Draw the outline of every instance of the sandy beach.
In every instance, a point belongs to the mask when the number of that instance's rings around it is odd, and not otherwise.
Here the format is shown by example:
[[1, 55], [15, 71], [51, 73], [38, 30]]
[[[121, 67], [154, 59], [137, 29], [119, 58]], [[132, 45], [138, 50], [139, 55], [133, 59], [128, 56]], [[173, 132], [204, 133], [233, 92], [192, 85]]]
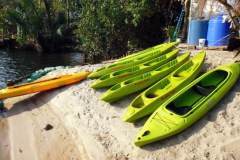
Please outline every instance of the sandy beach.
[[[133, 140], [137, 132], [143, 125], [146, 120], [146, 118], [135, 124], [125, 123], [121, 119], [124, 110], [137, 94], [131, 96], [113, 104], [109, 104], [99, 100], [100, 95], [106, 90], [94, 90], [89, 87], [93, 80], [86, 80], [77, 84], [42, 93], [13, 98], [5, 100], [5, 105], [9, 110], [0, 117], [0, 160], [104, 160], [189, 160], [236, 160], [240, 159], [240, 123], [239, 119], [240, 111], [240, 79], [230, 92], [204, 117], [190, 128], [182, 133], [162, 141], [139, 148], [133, 144]], [[234, 57], [235, 53], [224, 51], [207, 51], [207, 57], [202, 71], [206, 71], [222, 64], [230, 63], [240, 59], [240, 57]], [[103, 65], [101, 64], [93, 65], [77, 66], [70, 69], [61, 69], [50, 73], [44, 78], [76, 72], [82, 70], [93, 70]], [[196, 51], [191, 54], [194, 55]]]

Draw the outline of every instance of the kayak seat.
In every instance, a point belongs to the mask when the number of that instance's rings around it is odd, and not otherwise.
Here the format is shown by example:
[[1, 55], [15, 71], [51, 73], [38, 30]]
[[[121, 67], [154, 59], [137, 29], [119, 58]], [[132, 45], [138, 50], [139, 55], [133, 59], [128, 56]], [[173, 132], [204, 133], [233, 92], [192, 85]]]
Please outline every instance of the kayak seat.
[[188, 74], [193, 68], [191, 67], [195, 65], [192, 63], [194, 62], [190, 61], [189, 62], [185, 64], [182, 68], [177, 70], [173, 76], [176, 77], [183, 77], [188, 76]]
[[227, 77], [228, 73], [224, 71], [216, 71], [212, 73], [205, 77], [200, 81], [196, 84], [190, 88], [182, 94], [176, 99], [165, 107], [174, 113], [175, 113], [179, 115], [184, 115], [186, 114], [194, 108], [194, 105], [198, 103], [201, 99], [206, 97], [214, 91], [218, 86], [218, 85], [222, 83], [226, 77]]
[[165, 78], [158, 82], [158, 85], [157, 85], [153, 88], [147, 92], [145, 93], [145, 97], [149, 98], [152, 99], [150, 98], [155, 98], [159, 96], [164, 94], [164, 89], [171, 86], [171, 81], [167, 78]]
[[166, 106], [166, 108], [174, 113], [179, 115], [183, 115], [187, 114], [190, 110], [192, 110], [194, 105], [201, 99], [204, 97], [203, 95], [196, 91], [192, 88], [190, 89], [184, 93], [179, 97], [172, 102]]
[[192, 88], [198, 93], [204, 96], [207, 96], [217, 88], [217, 87], [227, 76], [228, 75], [227, 72], [223, 71], [216, 71], [214, 72], [205, 78], [203, 79]]
[[141, 97], [139, 98], [133, 102], [132, 107], [137, 108], [142, 108], [140, 107], [144, 106], [144, 101]]
[[200, 85], [195, 85], [193, 88], [195, 92], [196, 92], [204, 96], [207, 96], [217, 87], [213, 86], [206, 86], [204, 87]]
[[220, 82], [221, 83], [227, 76], [229, 74], [225, 71], [220, 70], [216, 71], [211, 74], [205, 78], [200, 81], [199, 84], [204, 87], [214, 86], [218, 86]]
[[146, 97], [149, 98], [154, 98], [158, 96], [158, 95], [154, 93], [153, 93], [146, 94]]
[[174, 103], [170, 103], [167, 107], [169, 110], [177, 114], [182, 115], [186, 114], [187, 113], [192, 109], [192, 106], [185, 106], [177, 107]]
[[174, 76], [177, 77], [185, 77], [189, 74], [188, 73], [187, 71], [182, 71], [184, 72], [181, 72]]

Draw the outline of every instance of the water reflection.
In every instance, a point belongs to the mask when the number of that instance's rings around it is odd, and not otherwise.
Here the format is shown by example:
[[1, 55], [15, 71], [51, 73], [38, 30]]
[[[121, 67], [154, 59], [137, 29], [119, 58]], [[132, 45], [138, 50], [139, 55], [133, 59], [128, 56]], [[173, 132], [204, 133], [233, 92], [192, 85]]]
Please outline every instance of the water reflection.
[[70, 66], [79, 65], [83, 63], [83, 55], [80, 53], [55, 54], [41, 54], [29, 52], [14, 52], [0, 51], [0, 87], [1, 87], [5, 86], [5, 82], [8, 80], [13, 80], [25, 75], [29, 74], [35, 71], [46, 67], [65, 66]]

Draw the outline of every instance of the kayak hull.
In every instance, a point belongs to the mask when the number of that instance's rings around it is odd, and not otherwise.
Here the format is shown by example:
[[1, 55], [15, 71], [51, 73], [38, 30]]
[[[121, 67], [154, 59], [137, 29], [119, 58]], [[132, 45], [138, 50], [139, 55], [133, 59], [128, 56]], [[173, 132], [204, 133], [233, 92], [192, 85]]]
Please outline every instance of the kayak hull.
[[160, 44], [146, 49], [141, 51], [136, 52], [126, 56], [117, 60], [115, 63], [123, 62], [129, 60], [140, 57], [145, 56], [151, 51], [158, 49], [165, 46], [163, 45], [166, 45], [165, 42], [164, 44]]
[[142, 146], [153, 142], [158, 141], [177, 134], [189, 127], [202, 117], [219, 102], [230, 89], [231, 89], [238, 79], [240, 72], [240, 65], [235, 63], [236, 64], [224, 65], [219, 67], [211, 71], [206, 73], [195, 80], [186, 87], [181, 90], [181, 91], [171, 98], [152, 114], [138, 134], [135, 140], [135, 144], [138, 146]]
[[123, 116], [123, 120], [127, 122], [134, 122], [139, 119], [153, 113], [153, 112], [172, 96], [178, 92], [180, 90], [191, 82], [198, 74], [204, 62], [205, 56], [205, 52], [200, 52], [195, 56], [175, 71], [155, 84], [135, 98], [132, 103], [128, 106]]
[[138, 76], [136, 76], [128, 80], [127, 80], [115, 85], [102, 95], [101, 99], [109, 103], [114, 102], [123, 98], [126, 96], [131, 94], [142, 90], [147, 88], [173, 71], [187, 61], [189, 57], [189, 53], [186, 53], [182, 55], [152, 71], [148, 72]]
[[93, 79], [100, 78], [100, 77], [115, 71], [126, 69], [126, 68], [140, 64], [150, 60], [166, 53], [172, 50], [177, 44], [175, 41], [174, 43], [164, 44], [159, 47], [154, 48], [150, 50], [145, 53], [138, 56], [130, 56], [130, 58], [127, 58], [118, 62], [116, 62], [112, 64], [105, 67], [103, 67], [97, 70], [89, 75], [88, 78]]
[[31, 83], [22, 84], [22, 85], [11, 86], [4, 89], [0, 90], [0, 99], [4, 99], [13, 97], [20, 96], [33, 93], [45, 91], [64, 86], [76, 83], [82, 80], [86, 79], [89, 74], [89, 72], [81, 72], [73, 74], [62, 76], [61, 77], [53, 78], [45, 80], [33, 82]]
[[117, 71], [103, 76], [99, 79], [92, 83], [91, 87], [95, 89], [105, 88], [106, 87], [110, 87], [116, 84], [121, 82], [132, 78], [136, 76], [153, 70], [164, 64], [173, 59], [176, 57], [179, 51], [180, 50], [174, 50], [172, 51], [159, 57], [153, 59], [142, 64], [137, 65], [126, 69]]

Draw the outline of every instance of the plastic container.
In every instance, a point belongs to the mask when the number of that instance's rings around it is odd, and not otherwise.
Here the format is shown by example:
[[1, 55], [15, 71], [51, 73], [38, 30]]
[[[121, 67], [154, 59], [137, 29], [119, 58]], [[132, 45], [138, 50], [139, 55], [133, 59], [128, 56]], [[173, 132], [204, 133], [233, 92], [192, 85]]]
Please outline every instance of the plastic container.
[[230, 23], [226, 21], [224, 21], [223, 15], [219, 15], [217, 16], [211, 17], [209, 22], [208, 29], [207, 40], [208, 46], [224, 46], [228, 45], [230, 33]]
[[201, 48], [205, 47], [206, 43], [206, 39], [199, 39], [199, 46], [197, 47]]
[[208, 25], [208, 20], [191, 20], [189, 25], [188, 36], [188, 44], [193, 45], [198, 45], [199, 41], [199, 39], [207, 39]]

